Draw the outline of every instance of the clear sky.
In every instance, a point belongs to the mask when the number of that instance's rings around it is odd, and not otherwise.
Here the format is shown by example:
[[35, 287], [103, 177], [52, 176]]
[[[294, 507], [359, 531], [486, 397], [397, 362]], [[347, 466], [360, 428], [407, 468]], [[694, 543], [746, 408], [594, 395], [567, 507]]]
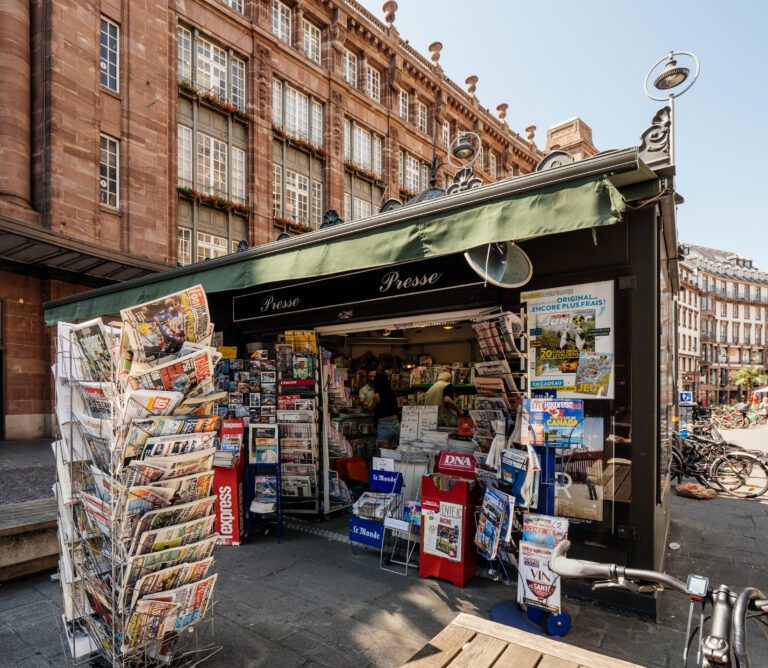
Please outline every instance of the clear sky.
[[[467, 75], [478, 75], [477, 95], [481, 104], [494, 112], [500, 101], [509, 103], [507, 123], [523, 136], [526, 125], [537, 125], [536, 142], [543, 149], [548, 126], [578, 115], [592, 127], [594, 144], [601, 150], [636, 145], [660, 104], [647, 99], [641, 85], [649, 67], [671, 49], [695, 52], [702, 64], [702, 73], [693, 87], [676, 102], [676, 136], [677, 188], [687, 201], [677, 210], [680, 241], [731, 250], [753, 259], [759, 268], [768, 270], [768, 168], [768, 0], [645, 0], [528, 0], [399, 0], [395, 25], [402, 37], [428, 58], [427, 46], [435, 40], [444, 44], [440, 62], [447, 75], [463, 87]], [[364, 7], [383, 20], [382, 1], [363, 0]]]

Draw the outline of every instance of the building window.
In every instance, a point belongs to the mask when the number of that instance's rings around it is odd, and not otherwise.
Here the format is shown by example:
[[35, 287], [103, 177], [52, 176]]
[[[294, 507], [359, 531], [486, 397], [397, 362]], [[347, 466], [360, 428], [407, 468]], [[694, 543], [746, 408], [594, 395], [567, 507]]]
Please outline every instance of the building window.
[[282, 167], [278, 164], [273, 164], [273, 217], [280, 218], [283, 216], [282, 203]]
[[744, 343], [746, 344], [750, 344], [751, 342], [751, 324], [748, 323], [744, 325]]
[[491, 151], [489, 154], [489, 173], [492, 179], [496, 180], [497, 176], [497, 159], [495, 153]]
[[762, 340], [762, 329], [763, 329], [762, 325], [756, 325], [755, 328], [755, 344], [760, 345], [762, 345], [763, 341]]
[[370, 98], [377, 102], [380, 102], [381, 80], [381, 75], [379, 71], [370, 66], [367, 66], [367, 91]]
[[733, 317], [739, 317], [739, 305], [737, 304], [733, 304], [732, 307], [732, 311]]
[[202, 38], [197, 38], [196, 45], [197, 65], [196, 69], [197, 83], [200, 87], [213, 93], [223, 98], [227, 98], [227, 54], [225, 50]]
[[193, 187], [192, 158], [192, 129], [180, 124], [177, 127], [177, 147], [178, 185], [184, 187]]
[[100, 144], [100, 177], [99, 181], [100, 191], [100, 204], [117, 209], [119, 205], [119, 141], [105, 135], [101, 135]]
[[319, 229], [322, 221], [323, 211], [322, 188], [322, 183], [314, 180], [312, 181], [311, 204], [311, 226], [315, 229]]
[[225, 4], [242, 15], [244, 12], [244, 0], [223, 0], [224, 4]]
[[227, 196], [227, 144], [198, 131], [197, 140], [197, 184], [206, 193]]
[[727, 305], [726, 303], [722, 303], [721, 306], [721, 314], [723, 317], [727, 317]]
[[417, 106], [418, 111], [417, 118], [417, 126], [421, 131], [426, 133], [428, 129], [427, 112], [427, 106], [419, 102]]
[[451, 140], [450, 123], [449, 121], [444, 121], [442, 124], [442, 140], [443, 144], [447, 147], [449, 146]]
[[354, 196], [353, 203], [352, 220], [359, 220], [370, 217], [372, 212], [372, 207], [370, 202]]
[[311, 141], [317, 146], [323, 146], [323, 105], [319, 102], [315, 100], [312, 100], [311, 105], [312, 112], [311, 123]]
[[400, 117], [407, 121], [409, 118], [409, 95], [406, 91], [400, 90], [398, 99], [399, 101], [399, 113]]
[[352, 199], [350, 193], [344, 193], [344, 219], [348, 222], [352, 220]]
[[305, 139], [309, 139], [309, 116], [308, 112], [309, 102], [308, 96], [288, 86], [285, 86], [285, 114], [283, 127], [291, 134]]
[[177, 74], [180, 79], [191, 80], [192, 76], [191, 71], [191, 35], [190, 31], [181, 27], [177, 27]]
[[179, 227], [177, 230], [177, 260], [182, 266], [192, 263], [191, 246], [191, 233], [192, 235], [191, 229]]
[[309, 181], [308, 177], [294, 172], [290, 170], [286, 170], [285, 175], [285, 216], [295, 222], [307, 225], [309, 222]]
[[217, 236], [202, 232], [197, 232], [196, 254], [196, 258], [198, 262], [208, 259], [211, 259], [227, 255], [227, 238]]
[[383, 152], [383, 141], [381, 137], [375, 134], [373, 136], [373, 159], [372, 170], [375, 175], [381, 176], [383, 172], [383, 162], [382, 158]]
[[119, 91], [119, 30], [118, 26], [105, 18], [101, 18], [100, 25], [100, 81], [101, 85], [115, 92]]
[[321, 63], [321, 29], [305, 19], [303, 23], [304, 43], [304, 47], [305, 55], [311, 60], [317, 63]]
[[286, 43], [291, 45], [291, 11], [289, 7], [278, 0], [272, 0], [272, 30], [273, 34]]
[[430, 178], [430, 171], [429, 166], [425, 163], [421, 163], [421, 172], [420, 189], [424, 189], [428, 186]]
[[345, 119], [344, 128], [344, 155], [346, 159], [378, 176], [382, 175], [382, 161], [383, 141], [381, 137], [354, 123], [350, 119]]
[[246, 179], [245, 156], [245, 151], [236, 147], [232, 147], [232, 171], [231, 196], [234, 201], [240, 203], [244, 203], [246, 198]]
[[418, 160], [406, 152], [403, 152], [404, 158], [403, 157], [404, 170], [402, 186], [404, 187], [412, 192], [419, 192], [420, 188], [420, 164]]
[[276, 126], [281, 127], [283, 122], [283, 89], [282, 82], [277, 79], [273, 79], [272, 96], [272, 102], [273, 122]]
[[247, 104], [246, 95], [246, 71], [245, 62], [239, 58], [233, 57], [231, 65], [232, 69], [232, 78], [231, 85], [232, 91], [231, 100], [233, 105], [239, 109], [245, 109]]
[[345, 49], [343, 57], [343, 79], [352, 86], [357, 86], [357, 64], [358, 66], [357, 56], [347, 49]]
[[735, 343], [739, 343], [740, 328], [740, 324], [735, 322], [732, 324], [733, 342]]
[[485, 164], [485, 157], [484, 144], [480, 143], [478, 152], [477, 163], [480, 169], [485, 169], [486, 165]]
[[728, 324], [724, 322], [722, 323], [721, 324], [721, 334], [720, 339], [723, 343], [727, 341], [728, 333]]

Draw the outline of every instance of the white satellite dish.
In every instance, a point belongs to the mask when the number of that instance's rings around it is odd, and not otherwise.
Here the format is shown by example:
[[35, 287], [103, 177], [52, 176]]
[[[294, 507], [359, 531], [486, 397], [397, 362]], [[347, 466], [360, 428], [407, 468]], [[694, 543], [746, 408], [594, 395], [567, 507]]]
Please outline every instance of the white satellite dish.
[[488, 283], [503, 288], [515, 288], [526, 284], [531, 278], [533, 269], [532, 264], [526, 253], [513, 242], [505, 241], [475, 247], [465, 252], [464, 256], [471, 268]]

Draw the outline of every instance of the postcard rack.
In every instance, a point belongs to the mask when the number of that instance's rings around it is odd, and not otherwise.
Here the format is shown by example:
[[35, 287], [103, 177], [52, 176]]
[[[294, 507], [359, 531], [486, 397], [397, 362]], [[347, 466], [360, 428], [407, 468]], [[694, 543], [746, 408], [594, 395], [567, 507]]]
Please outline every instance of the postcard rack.
[[115, 666], [196, 666], [222, 649], [213, 642], [213, 593], [217, 577], [212, 553], [216, 544], [212, 464], [219, 418], [210, 414], [216, 400], [211, 380], [218, 353], [209, 346], [212, 331], [205, 294], [199, 285], [182, 292], [123, 311], [123, 322], [106, 324], [99, 319], [80, 324], [58, 323], [53, 371], [59, 438], [53, 445], [58, 470], [54, 490], [58, 507], [59, 575], [62, 597], [62, 637], [73, 666], [90, 665], [99, 661]]

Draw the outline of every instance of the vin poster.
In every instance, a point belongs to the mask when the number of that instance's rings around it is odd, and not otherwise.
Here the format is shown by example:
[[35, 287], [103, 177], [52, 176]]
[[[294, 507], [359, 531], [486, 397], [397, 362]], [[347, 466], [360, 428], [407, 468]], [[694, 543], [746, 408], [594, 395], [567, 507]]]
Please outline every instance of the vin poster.
[[549, 560], [556, 545], [568, 536], [568, 520], [545, 515], [527, 514], [523, 523], [523, 531], [519, 545], [518, 582], [517, 599], [520, 604], [539, 607], [558, 614], [561, 610], [561, 584], [560, 577], [549, 569]]
[[527, 303], [529, 342], [530, 387], [532, 391], [548, 390], [555, 391], [558, 399], [614, 399], [614, 281], [604, 281], [523, 293], [522, 298]]

